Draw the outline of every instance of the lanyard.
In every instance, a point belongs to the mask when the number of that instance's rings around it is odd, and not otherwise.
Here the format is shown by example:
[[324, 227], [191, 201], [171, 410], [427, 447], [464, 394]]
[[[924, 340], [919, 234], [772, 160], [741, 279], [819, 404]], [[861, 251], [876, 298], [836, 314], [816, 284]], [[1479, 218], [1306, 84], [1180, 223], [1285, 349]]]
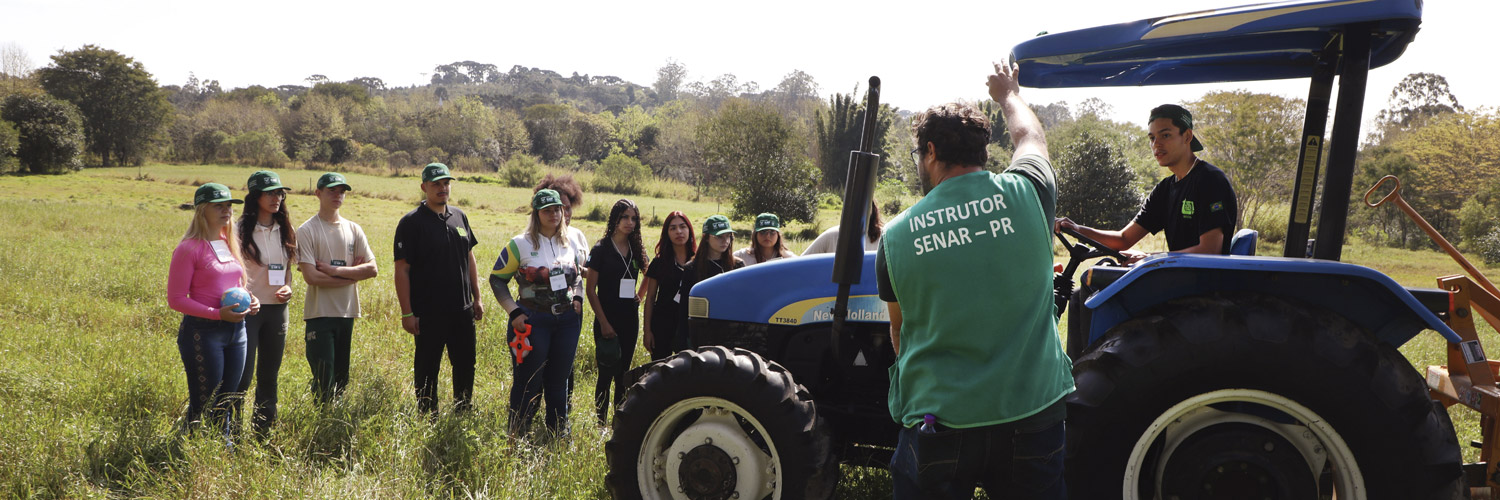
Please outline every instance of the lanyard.
[[[611, 246], [615, 249], [617, 254], [622, 260], [624, 267], [621, 279], [630, 279], [631, 271], [631, 264], [627, 256], [619, 252], [618, 246], [611, 240]], [[627, 254], [633, 255], [632, 251], [627, 250]]]

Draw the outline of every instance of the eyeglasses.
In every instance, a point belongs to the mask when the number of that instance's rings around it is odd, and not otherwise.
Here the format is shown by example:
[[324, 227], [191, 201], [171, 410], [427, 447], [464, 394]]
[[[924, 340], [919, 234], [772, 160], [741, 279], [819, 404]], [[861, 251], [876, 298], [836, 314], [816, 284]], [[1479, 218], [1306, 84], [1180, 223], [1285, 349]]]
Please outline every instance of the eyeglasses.
[[924, 151], [920, 146], [913, 148], [910, 152], [913, 162], [914, 166], [920, 166], [921, 162], [920, 158]]

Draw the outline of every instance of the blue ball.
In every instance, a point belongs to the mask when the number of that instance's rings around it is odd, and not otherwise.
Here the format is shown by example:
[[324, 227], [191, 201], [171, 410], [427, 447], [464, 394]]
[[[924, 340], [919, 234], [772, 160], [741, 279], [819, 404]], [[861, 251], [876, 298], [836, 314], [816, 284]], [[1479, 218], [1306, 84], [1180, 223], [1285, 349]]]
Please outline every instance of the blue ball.
[[235, 305], [232, 311], [236, 313], [242, 313], [248, 310], [252, 301], [251, 295], [245, 288], [239, 287], [234, 287], [225, 291], [221, 301], [221, 306]]

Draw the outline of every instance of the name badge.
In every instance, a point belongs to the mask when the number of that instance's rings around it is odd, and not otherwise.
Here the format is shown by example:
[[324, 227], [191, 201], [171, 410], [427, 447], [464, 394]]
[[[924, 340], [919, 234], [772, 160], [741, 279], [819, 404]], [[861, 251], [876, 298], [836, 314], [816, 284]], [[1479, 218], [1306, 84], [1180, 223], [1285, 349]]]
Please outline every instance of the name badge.
[[550, 287], [552, 291], [561, 291], [567, 289], [566, 277], [562, 268], [552, 268], [549, 273]]
[[271, 286], [282, 286], [286, 285], [286, 270], [283, 264], [268, 264], [268, 284]]
[[683, 293], [684, 292], [680, 291], [678, 293], [674, 295], [674, 303], [680, 303]]
[[227, 243], [222, 240], [215, 240], [210, 242], [212, 248], [216, 255], [218, 262], [223, 263], [233, 262], [233, 255], [228, 248]]
[[635, 291], [636, 279], [623, 279], [620, 281], [619, 298], [626, 299], [633, 299], [635, 296]]
[[342, 260], [331, 260], [330, 264], [334, 266], [345, 266], [347, 265], [346, 261]]

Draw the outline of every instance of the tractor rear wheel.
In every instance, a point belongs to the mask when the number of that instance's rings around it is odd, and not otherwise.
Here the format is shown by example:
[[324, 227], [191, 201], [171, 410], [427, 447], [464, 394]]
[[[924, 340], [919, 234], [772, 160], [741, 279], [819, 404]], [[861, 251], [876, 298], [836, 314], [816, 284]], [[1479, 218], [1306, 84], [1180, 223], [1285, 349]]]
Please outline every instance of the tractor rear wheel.
[[605, 446], [609, 471], [605, 480], [615, 499], [823, 499], [831, 495], [838, 468], [830, 453], [830, 436], [805, 388], [795, 383], [785, 368], [747, 350], [711, 346], [679, 352], [670, 358], [653, 363], [627, 392], [615, 415], [612, 436]]
[[1079, 498], [1308, 498], [1401, 499], [1464, 498], [1458, 443], [1444, 409], [1430, 402], [1423, 379], [1400, 353], [1338, 315], [1259, 294], [1216, 294], [1174, 300], [1114, 328], [1073, 364], [1077, 391], [1069, 397], [1067, 476], [1069, 490]]

